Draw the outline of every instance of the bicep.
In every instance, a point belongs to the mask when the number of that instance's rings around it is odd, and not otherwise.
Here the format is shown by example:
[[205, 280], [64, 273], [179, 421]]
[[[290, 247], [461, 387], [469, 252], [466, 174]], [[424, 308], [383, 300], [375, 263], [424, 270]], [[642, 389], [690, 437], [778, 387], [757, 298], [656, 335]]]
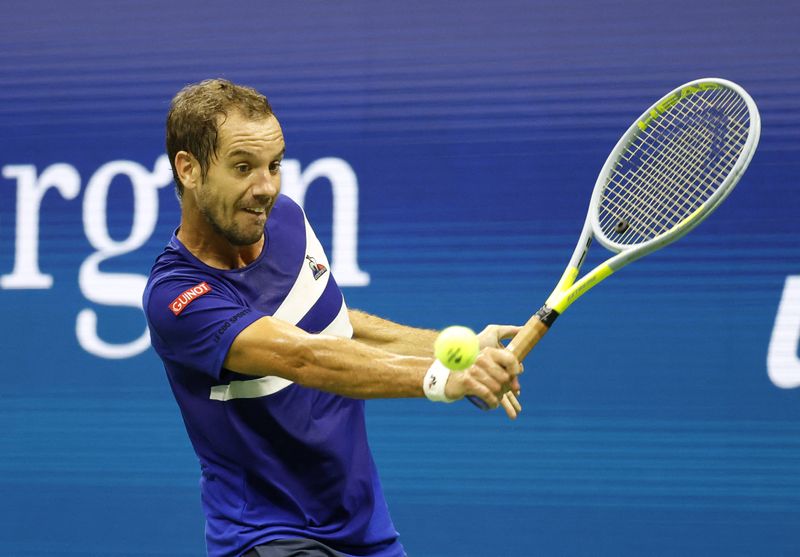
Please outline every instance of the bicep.
[[369, 315], [359, 310], [348, 308], [348, 315], [353, 331], [353, 338], [356, 339], [361, 338], [366, 336], [370, 329], [369, 320]]
[[397, 354], [426, 357], [432, 356], [433, 348], [433, 343], [438, 333], [435, 331], [406, 326], [360, 311], [349, 309], [349, 315], [353, 330], [353, 340]]

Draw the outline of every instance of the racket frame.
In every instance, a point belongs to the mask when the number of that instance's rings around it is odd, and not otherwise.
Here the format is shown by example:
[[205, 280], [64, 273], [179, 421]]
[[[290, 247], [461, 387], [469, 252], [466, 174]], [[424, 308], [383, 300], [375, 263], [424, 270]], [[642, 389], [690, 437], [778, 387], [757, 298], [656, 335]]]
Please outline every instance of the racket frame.
[[[607, 158], [596, 181], [582, 231], [568, 264], [556, 286], [544, 304], [528, 321], [511, 341], [507, 347], [521, 362], [547, 332], [558, 316], [580, 297], [604, 279], [628, 264], [678, 239], [690, 231], [712, 213], [729, 194], [740, 179], [754, 155], [760, 136], [760, 115], [755, 102], [742, 87], [728, 80], [717, 78], [701, 78], [686, 83], [672, 90], [654, 103], [636, 119], [618, 141]], [[746, 104], [750, 121], [747, 138], [738, 159], [723, 182], [709, 198], [691, 214], [669, 230], [649, 240], [633, 245], [624, 245], [613, 242], [604, 235], [598, 219], [598, 207], [608, 180], [619, 159], [636, 137], [646, 131], [652, 121], [658, 119], [680, 100], [685, 91], [691, 93], [691, 88], [700, 90], [724, 87], [734, 91]], [[594, 268], [578, 280], [578, 275], [594, 238], [603, 246], [616, 254]], [[488, 409], [488, 405], [479, 397], [469, 396], [469, 400], [482, 409]]]
[[[760, 135], [760, 117], [756, 104], [744, 89], [731, 81], [718, 78], [703, 78], [688, 82], [672, 90], [654, 103], [636, 119], [618, 141], [608, 157], [597, 178], [582, 231], [569, 262], [557, 285], [544, 304], [529, 320], [507, 347], [521, 361], [546, 333], [558, 316], [580, 297], [600, 282], [626, 265], [676, 240], [687, 233], [714, 211], [732, 190], [741, 177], [751, 160], [757, 146]], [[748, 135], [738, 159], [723, 182], [711, 196], [694, 212], [668, 231], [642, 243], [628, 246], [612, 242], [603, 234], [597, 217], [599, 204], [609, 176], [620, 158], [632, 141], [647, 129], [652, 121], [660, 117], [686, 93], [721, 87], [729, 88], [745, 101], [750, 121]], [[587, 273], [581, 279], [577, 278], [590, 246], [595, 238], [605, 247], [616, 254]]]
[[[594, 286], [626, 265], [675, 241], [690, 231], [712, 213], [731, 192], [740, 179], [754, 155], [760, 135], [760, 116], [755, 102], [741, 86], [722, 78], [703, 78], [688, 82], [676, 88], [651, 105], [626, 131], [613, 148], [597, 178], [581, 235], [567, 267], [556, 287], [545, 303], [545, 307], [553, 308], [559, 315], [576, 300]], [[684, 91], [692, 89], [702, 90], [723, 87], [734, 91], [746, 104], [750, 121], [747, 137], [740, 156], [723, 182], [709, 198], [689, 216], [668, 231], [644, 242], [634, 245], [626, 245], [615, 243], [604, 235], [598, 219], [598, 207], [608, 180], [619, 159], [638, 135], [644, 132], [641, 125], [646, 125], [653, 117], [670, 109], [660, 109]], [[579, 271], [594, 238], [607, 249], [617, 254], [596, 267], [576, 282]]]

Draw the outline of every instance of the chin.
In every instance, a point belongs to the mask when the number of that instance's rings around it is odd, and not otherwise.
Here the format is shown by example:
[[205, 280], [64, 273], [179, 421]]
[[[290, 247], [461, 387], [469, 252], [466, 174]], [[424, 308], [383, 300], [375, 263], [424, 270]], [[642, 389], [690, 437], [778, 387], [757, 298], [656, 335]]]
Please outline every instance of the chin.
[[255, 244], [261, 240], [264, 235], [263, 228], [259, 233], [246, 235], [236, 232], [225, 234], [226, 239], [233, 245], [241, 247], [249, 246]]

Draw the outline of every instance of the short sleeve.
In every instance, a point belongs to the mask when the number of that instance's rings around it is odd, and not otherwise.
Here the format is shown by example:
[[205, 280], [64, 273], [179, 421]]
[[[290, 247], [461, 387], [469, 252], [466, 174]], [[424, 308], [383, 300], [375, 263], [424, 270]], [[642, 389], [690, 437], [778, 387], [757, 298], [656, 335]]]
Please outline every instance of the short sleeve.
[[248, 326], [265, 315], [249, 307], [223, 283], [210, 277], [200, 281], [195, 277], [190, 280], [179, 278], [168, 278], [151, 285], [144, 295], [144, 309], [150, 329], [152, 346], [164, 361], [205, 373], [219, 380], [222, 370], [222, 365], [236, 336]]

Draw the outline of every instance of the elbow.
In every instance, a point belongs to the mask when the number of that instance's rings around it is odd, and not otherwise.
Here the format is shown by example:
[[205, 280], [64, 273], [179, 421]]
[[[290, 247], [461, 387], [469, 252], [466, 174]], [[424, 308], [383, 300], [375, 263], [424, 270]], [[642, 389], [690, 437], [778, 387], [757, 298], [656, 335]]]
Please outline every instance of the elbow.
[[[306, 335], [301, 339], [287, 339], [278, 342], [279, 345], [272, 346], [272, 354], [276, 356], [274, 363], [274, 367], [277, 374], [298, 384], [311, 387], [316, 386], [316, 380], [324, 366], [325, 357], [324, 353], [327, 348], [323, 339], [317, 336]], [[280, 347], [281, 342], [286, 344]]]
[[312, 348], [304, 344], [301, 344], [293, 349], [287, 356], [285, 364], [285, 369], [284, 376], [294, 382], [303, 386], [313, 386], [314, 381], [315, 371], [318, 367], [317, 356]]
[[325, 335], [312, 335], [302, 343], [295, 347], [287, 364], [288, 370], [292, 377], [286, 377], [302, 386], [324, 390], [331, 390], [332, 386], [338, 384], [341, 373], [347, 370], [339, 345], [339, 339]]

